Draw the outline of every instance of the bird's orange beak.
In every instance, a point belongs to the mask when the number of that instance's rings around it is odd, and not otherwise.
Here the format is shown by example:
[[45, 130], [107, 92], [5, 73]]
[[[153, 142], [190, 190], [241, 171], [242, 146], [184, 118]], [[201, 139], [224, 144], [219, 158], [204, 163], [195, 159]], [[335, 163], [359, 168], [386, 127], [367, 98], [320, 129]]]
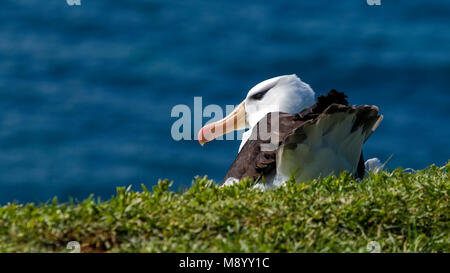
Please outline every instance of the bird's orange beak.
[[246, 124], [245, 100], [237, 106], [230, 114], [221, 120], [205, 125], [199, 132], [198, 135], [199, 144], [203, 146], [205, 143], [210, 141], [235, 130], [244, 129]]

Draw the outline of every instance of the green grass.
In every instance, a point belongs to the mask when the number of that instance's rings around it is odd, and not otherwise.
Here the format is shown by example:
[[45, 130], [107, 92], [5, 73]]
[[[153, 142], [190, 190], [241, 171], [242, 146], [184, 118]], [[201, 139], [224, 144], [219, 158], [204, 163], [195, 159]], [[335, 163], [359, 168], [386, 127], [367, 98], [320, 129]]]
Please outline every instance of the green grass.
[[238, 185], [230, 187], [220, 187], [210, 180], [198, 178], [189, 190], [177, 193], [170, 190], [170, 182], [162, 181], [149, 192], [145, 187], [138, 192], [118, 187], [117, 195], [106, 201], [96, 200], [92, 197], [80, 202], [58, 203], [56, 198], [49, 204], [10, 204], [0, 207], [0, 252], [67, 252], [66, 245], [69, 241], [80, 241], [83, 252], [105, 251], [110, 252], [368, 252], [367, 244], [372, 241], [379, 242], [382, 252], [449, 252], [449, 193], [450, 185], [450, 162], [444, 167], [431, 166], [414, 174], [399, 169], [370, 176], [358, 183], [348, 174], [314, 180], [307, 184], [289, 181], [286, 187], [266, 192], [251, 190], [251, 183], [245, 180]]

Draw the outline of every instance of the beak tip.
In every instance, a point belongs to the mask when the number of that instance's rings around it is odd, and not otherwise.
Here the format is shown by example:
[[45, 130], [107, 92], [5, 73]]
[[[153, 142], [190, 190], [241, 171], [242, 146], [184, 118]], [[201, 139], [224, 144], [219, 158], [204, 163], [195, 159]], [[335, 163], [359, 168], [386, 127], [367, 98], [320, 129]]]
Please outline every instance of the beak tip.
[[232, 131], [237, 130], [242, 127], [242, 124], [245, 124], [245, 100], [235, 108], [232, 113], [231, 113], [224, 118], [218, 121], [205, 125], [198, 133], [198, 140], [200, 145], [204, 147], [204, 144]]
[[204, 139], [199, 138], [198, 140], [199, 144], [203, 147], [206, 142]]
[[198, 136], [198, 138], [199, 144], [203, 147], [206, 141], [203, 135], [203, 128], [199, 131]]

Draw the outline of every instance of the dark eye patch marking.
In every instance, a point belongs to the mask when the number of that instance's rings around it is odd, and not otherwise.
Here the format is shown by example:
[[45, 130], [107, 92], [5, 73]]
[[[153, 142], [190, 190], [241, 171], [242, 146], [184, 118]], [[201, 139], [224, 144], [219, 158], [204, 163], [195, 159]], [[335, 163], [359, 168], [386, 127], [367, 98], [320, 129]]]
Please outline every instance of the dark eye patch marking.
[[267, 92], [277, 85], [277, 84], [279, 80], [276, 81], [272, 83], [268, 86], [266, 86], [266, 89], [258, 92], [259, 93], [253, 94], [251, 97], [250, 95], [250, 99], [257, 100], [261, 100]]
[[250, 99], [257, 100], [261, 100], [267, 92], [268, 91], [270, 90], [268, 90], [261, 92], [257, 93], [249, 98], [252, 98]]
[[267, 93], [269, 89], [267, 90], [265, 90], [261, 92], [259, 92], [251, 96], [250, 98], [256, 100], [261, 100], [266, 93]]

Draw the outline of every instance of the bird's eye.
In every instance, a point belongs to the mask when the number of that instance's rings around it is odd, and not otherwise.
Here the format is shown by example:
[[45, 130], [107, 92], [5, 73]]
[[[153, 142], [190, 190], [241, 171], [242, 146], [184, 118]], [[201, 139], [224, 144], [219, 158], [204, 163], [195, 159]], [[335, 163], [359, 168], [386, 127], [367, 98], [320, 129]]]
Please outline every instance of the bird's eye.
[[252, 99], [257, 100], [261, 100], [264, 96], [270, 89], [268, 89], [263, 91], [262, 91], [255, 94], [250, 97]]

